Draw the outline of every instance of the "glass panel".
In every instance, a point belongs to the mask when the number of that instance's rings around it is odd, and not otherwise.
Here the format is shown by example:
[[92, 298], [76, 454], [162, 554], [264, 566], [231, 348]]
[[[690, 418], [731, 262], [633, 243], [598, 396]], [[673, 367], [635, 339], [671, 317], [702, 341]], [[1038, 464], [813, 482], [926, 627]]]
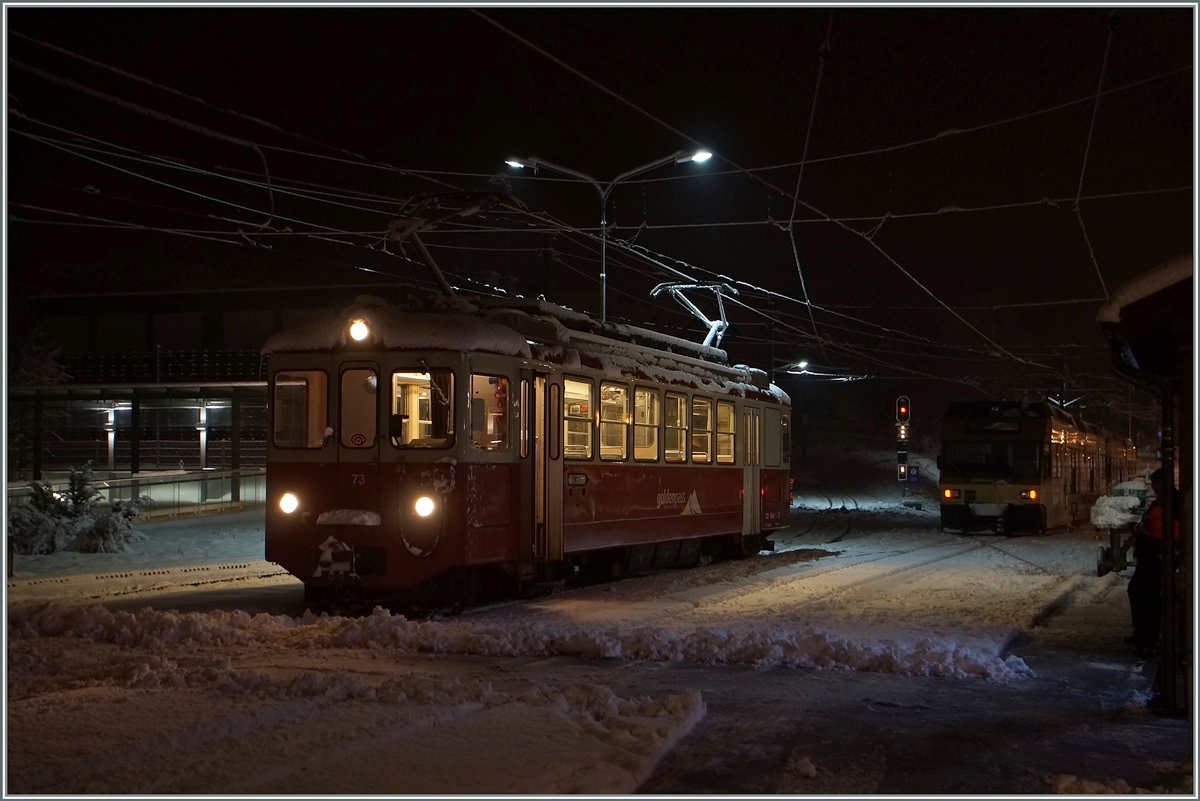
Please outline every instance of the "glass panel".
[[471, 376], [471, 397], [470, 404], [472, 441], [476, 448], [487, 451], [500, 451], [508, 449], [508, 397], [509, 381], [507, 377], [477, 374]]
[[764, 411], [763, 429], [764, 427], [763, 460], [765, 466], [778, 467], [781, 463], [781, 413], [779, 409], [767, 407]]
[[657, 392], [647, 389], [635, 389], [634, 422], [634, 456], [636, 460], [653, 461], [658, 460], [658, 427], [660, 420], [660, 399]]
[[530, 382], [526, 379], [522, 379], [520, 383], [519, 442], [520, 457], [525, 458], [529, 452], [528, 447], [529, 441], [528, 432], [528, 416], [530, 413]]
[[393, 373], [392, 380], [391, 416], [389, 426], [389, 437], [393, 446], [403, 448], [448, 448], [454, 444], [453, 406], [454, 388], [454, 375], [452, 370], [435, 368], [427, 372], [414, 368]]
[[712, 401], [700, 398], [692, 398], [692, 462], [697, 463], [710, 463], [712, 459], [711, 445], [712, 439]]
[[281, 371], [274, 376], [274, 412], [273, 435], [275, 446], [285, 448], [321, 448], [324, 444], [324, 432], [328, 425], [327, 410], [327, 374], [321, 370]]
[[735, 460], [735, 408], [733, 403], [717, 401], [717, 434], [716, 438], [717, 452], [717, 462], [723, 464], [732, 464]]
[[565, 378], [563, 383], [564, 389], [563, 401], [565, 426], [564, 431], [565, 442], [564, 447], [564, 457], [571, 459], [592, 459], [592, 431], [593, 423], [591, 397], [592, 383], [588, 381]]
[[790, 426], [790, 410], [782, 416], [782, 458], [784, 464], [789, 464], [791, 451]]
[[1036, 479], [1039, 473], [1038, 459], [1040, 443], [1020, 441], [980, 442], [950, 441], [945, 443], [943, 473], [985, 476]]
[[378, 378], [376, 371], [372, 369], [351, 369], [342, 372], [340, 397], [341, 429], [340, 437], [342, 446], [350, 448], [368, 448], [376, 445]]
[[602, 383], [600, 389], [600, 456], [602, 460], [624, 460], [627, 456], [628, 396], [628, 388], [620, 385]]
[[687, 400], [685, 396], [668, 393], [665, 397], [665, 404], [664, 417], [665, 421], [664, 444], [664, 452], [665, 460], [669, 462], [684, 462], [686, 457], [687, 411]]

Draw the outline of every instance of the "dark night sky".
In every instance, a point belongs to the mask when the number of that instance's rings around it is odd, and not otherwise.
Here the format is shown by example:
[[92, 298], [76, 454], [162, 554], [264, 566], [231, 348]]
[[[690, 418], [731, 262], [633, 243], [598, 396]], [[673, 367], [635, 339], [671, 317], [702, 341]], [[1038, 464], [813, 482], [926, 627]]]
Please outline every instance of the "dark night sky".
[[[886, 220], [873, 242], [952, 307], [974, 307], [1102, 297], [1103, 291], [1073, 207], [1087, 150], [1082, 195], [1185, 190], [1081, 201], [1080, 209], [1107, 290], [1194, 245], [1194, 7], [1123, 9], [1111, 37], [1109, 8], [837, 8], [823, 8], [486, 9], [491, 18], [719, 155], [707, 164], [665, 167], [614, 190], [615, 238], [628, 238], [640, 223], [691, 227], [642, 230], [635, 243], [692, 265], [797, 298], [802, 292], [787, 233], [765, 221], [789, 217], [818, 76], [818, 50], [829, 29], [831, 52], [823, 70], [800, 192], [796, 240], [813, 302], [944, 343], [982, 349], [987, 342], [944, 310], [896, 308], [935, 303], [870, 243], [802, 204], [866, 233], [884, 216], [1067, 198], [1065, 203]], [[604, 180], [691, 144], [465, 9], [8, 8], [8, 72], [9, 113], [9, 201], [114, 220], [197, 231], [246, 232], [265, 219], [267, 192], [214, 178], [93, 152], [89, 156], [175, 185], [155, 185], [19, 135], [30, 132], [75, 148], [77, 133], [222, 174], [260, 180], [263, 164], [252, 150], [198, 135], [79, 93], [23, 69], [11, 59], [159, 112], [260, 144], [338, 156], [335, 150], [263, 127], [91, 66], [13, 35], [31, 36], [306, 137], [463, 188], [486, 189], [506, 157], [536, 155]], [[70, 217], [9, 205], [9, 299], [33, 293], [365, 281], [410, 274], [408, 266], [365, 247], [385, 230], [388, 204], [364, 202], [358, 210], [275, 194], [276, 214], [293, 217], [293, 232], [321, 225], [371, 236], [334, 236], [357, 246], [277, 236], [270, 252], [163, 234], [16, 222]], [[1021, 362], [866, 335], [864, 325], [817, 312], [817, 330], [834, 341], [823, 356], [813, 350], [807, 310], [797, 304], [769, 301], [743, 289], [742, 300], [779, 318], [779, 325], [736, 309], [726, 344], [734, 356], [766, 365], [772, 328], [779, 359], [805, 356], [841, 371], [896, 376], [910, 370], [946, 378], [983, 377], [990, 390], [1059, 379]], [[505, 229], [494, 233], [431, 232], [426, 238], [445, 269], [461, 276], [488, 270], [512, 273], [525, 292], [541, 292], [538, 249], [552, 245], [563, 257], [550, 299], [597, 312], [598, 246], [582, 236], [520, 233], [529, 220], [504, 214], [473, 223]], [[1013, 353], [1045, 355], [1070, 342], [1068, 368], [1081, 386], [1112, 385], [1092, 303], [1015, 310], [963, 309], [963, 317]], [[278, 186], [303, 182], [397, 199], [440, 188], [433, 180], [263, 149]], [[662, 273], [624, 253], [610, 258], [610, 316], [682, 326], [688, 318], [647, 295]], [[598, 224], [597, 194], [586, 185], [511, 177], [511, 190], [534, 210], [593, 231]], [[831, 158], [900, 145], [1029, 114], [1029, 118], [871, 155]], [[1093, 125], [1093, 100], [1038, 113], [1095, 94], [1104, 63], [1103, 90], [1146, 82], [1101, 96]], [[230, 210], [179, 187], [256, 209]], [[845, 347], [863, 348], [883, 365], [862, 360]], [[757, 181], [730, 165], [754, 169]]]

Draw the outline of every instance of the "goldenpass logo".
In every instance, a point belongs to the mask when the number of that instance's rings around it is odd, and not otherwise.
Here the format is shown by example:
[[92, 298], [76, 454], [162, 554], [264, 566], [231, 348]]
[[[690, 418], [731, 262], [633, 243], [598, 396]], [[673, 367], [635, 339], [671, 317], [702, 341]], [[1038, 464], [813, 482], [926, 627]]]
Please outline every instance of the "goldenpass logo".
[[681, 506], [685, 503], [688, 495], [684, 492], [672, 492], [669, 490], [664, 490], [657, 495], [657, 502], [658, 508]]

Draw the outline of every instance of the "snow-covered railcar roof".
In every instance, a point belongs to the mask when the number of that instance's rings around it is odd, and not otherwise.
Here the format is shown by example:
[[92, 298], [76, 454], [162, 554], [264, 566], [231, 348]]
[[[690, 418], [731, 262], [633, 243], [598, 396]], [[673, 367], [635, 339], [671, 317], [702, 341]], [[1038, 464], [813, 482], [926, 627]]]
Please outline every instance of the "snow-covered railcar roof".
[[[660, 347], [624, 341], [574, 329], [571, 324], [592, 329], [592, 318], [540, 301], [523, 301], [524, 307], [553, 313], [537, 316], [507, 305], [491, 309], [482, 320], [476, 314], [479, 309], [468, 301], [444, 312], [405, 312], [380, 300], [364, 296], [349, 309], [272, 334], [264, 345], [262, 354], [331, 350], [355, 344], [349, 338], [350, 321], [364, 319], [369, 329], [367, 344], [398, 350], [448, 350], [462, 352], [485, 352], [598, 371], [617, 380], [643, 380], [788, 405], [791, 398], [778, 386], [767, 383], [765, 373], [741, 365], [729, 367], [724, 351], [664, 335], [638, 338], [651, 340]], [[600, 330], [628, 336], [643, 329], [605, 324]], [[685, 353], [667, 351], [660, 346], [676, 346]]]
[[696, 390], [706, 391], [790, 406], [790, 396], [775, 383], [763, 388], [749, 381], [731, 380], [728, 376], [688, 365], [682, 365], [670, 359], [668, 353], [658, 357], [642, 354], [636, 359], [621, 355], [591, 352], [555, 345], [533, 345], [533, 359], [562, 366], [566, 369], [584, 369], [597, 371], [614, 380], [638, 380]]
[[530, 358], [530, 348], [524, 337], [509, 328], [482, 320], [465, 313], [409, 313], [391, 306], [358, 303], [344, 313], [324, 317], [277, 332], [268, 338], [261, 352], [265, 354], [293, 351], [330, 350], [350, 344], [348, 332], [350, 319], [362, 319], [368, 323], [372, 343], [390, 349], [418, 350], [429, 349], [482, 352]]

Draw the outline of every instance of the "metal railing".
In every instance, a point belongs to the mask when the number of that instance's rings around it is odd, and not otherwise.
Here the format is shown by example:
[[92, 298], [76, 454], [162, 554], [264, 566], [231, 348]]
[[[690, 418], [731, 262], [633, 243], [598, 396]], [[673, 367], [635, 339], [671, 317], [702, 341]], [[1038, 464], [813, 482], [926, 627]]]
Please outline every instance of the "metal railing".
[[[153, 503], [143, 508], [140, 517], [144, 519], [159, 519], [240, 509], [266, 504], [265, 470], [261, 468], [237, 470], [140, 474], [135, 477], [109, 478], [93, 478], [92, 485], [100, 494], [98, 504], [103, 508], [117, 501], [149, 496]], [[8, 487], [7, 499], [9, 507], [27, 504], [32, 491], [28, 485]], [[49, 481], [53, 490], [65, 490], [69, 484], [65, 478]]]

